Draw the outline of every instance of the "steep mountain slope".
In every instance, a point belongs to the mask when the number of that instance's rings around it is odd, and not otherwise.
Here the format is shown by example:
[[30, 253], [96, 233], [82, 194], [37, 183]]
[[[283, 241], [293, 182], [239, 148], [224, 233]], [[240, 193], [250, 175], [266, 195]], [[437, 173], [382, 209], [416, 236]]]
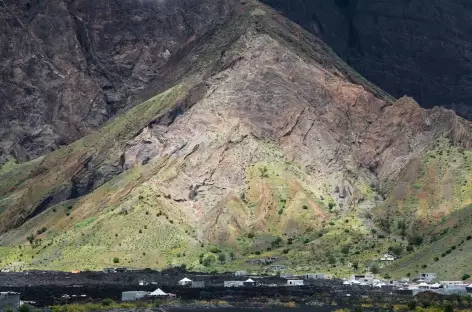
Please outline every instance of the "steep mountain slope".
[[119, 0], [105, 1], [82, 0], [78, 1], [60, 0], [28, 1], [6, 0], [0, 2], [1, 49], [0, 54], [0, 163], [30, 160], [70, 143], [99, 127], [122, 110], [140, 102], [136, 97], [143, 88], [160, 73], [162, 67], [181, 44], [219, 18], [224, 17], [231, 11], [230, 1], [194, 0], [166, 1], [123, 1]]
[[[420, 205], [401, 210], [403, 197], [395, 197], [399, 180], [411, 197], [419, 196], [417, 184], [417, 163], [441, 147], [462, 155], [456, 167], [465, 173], [459, 178], [451, 172], [450, 187], [454, 192], [468, 175], [471, 140], [470, 123], [443, 109], [424, 110], [410, 98], [393, 99], [358, 75], [343, 62], [321, 41], [256, 1], [237, 2], [232, 13], [179, 47], [141, 97], [155, 96], [117, 117], [101, 129], [63, 148], [27, 163], [2, 168], [0, 179], [0, 241], [1, 265], [20, 267], [99, 269], [114, 262], [135, 267], [161, 267], [171, 264], [186, 264], [195, 269], [247, 267], [260, 270], [258, 265], [246, 260], [278, 255], [280, 264], [286, 264], [296, 271], [318, 269], [338, 273], [363, 268], [394, 244], [407, 244], [385, 224], [385, 212], [397, 213], [395, 221], [404, 215], [412, 222], [407, 234], [415, 234], [413, 223], [423, 217]], [[440, 194], [441, 183], [425, 183], [429, 192], [437, 194], [436, 204], [428, 213], [442, 212], [445, 216], [471, 202], [469, 193], [454, 197], [454, 206], [449, 208], [449, 193]], [[379, 232], [390, 235], [372, 235], [377, 227]]]
[[339, 56], [366, 78], [391, 94], [399, 97], [405, 94], [413, 97], [424, 107], [443, 106], [454, 110], [467, 119], [472, 120], [472, 109], [469, 103], [472, 96], [471, 64], [472, 36], [470, 15], [472, 11], [471, 1], [465, 0], [441, 0], [437, 1], [421, 0], [399, 1], [391, 0], [263, 0], [327, 42]]

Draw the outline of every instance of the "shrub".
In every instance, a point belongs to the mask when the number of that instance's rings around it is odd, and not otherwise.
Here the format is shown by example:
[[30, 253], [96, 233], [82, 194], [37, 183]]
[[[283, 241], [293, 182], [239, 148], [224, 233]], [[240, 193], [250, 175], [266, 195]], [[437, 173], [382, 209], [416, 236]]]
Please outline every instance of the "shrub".
[[139, 229], [139, 233], [142, 233], [142, 231], [143, 230]]
[[20, 312], [30, 312], [31, 310], [29, 306], [24, 304], [20, 306], [18, 310]]
[[370, 271], [374, 274], [378, 274], [380, 270], [379, 267], [379, 265], [375, 263], [371, 266]]
[[348, 245], [346, 245], [341, 248], [341, 252], [345, 255], [349, 254], [350, 248], [350, 246]]
[[328, 258], [328, 260], [329, 264], [333, 265], [336, 264], [336, 258], [332, 255], [331, 254]]
[[467, 280], [472, 276], [469, 274], [465, 274], [462, 276], [462, 280], [464, 281]]
[[424, 263], [421, 267], [422, 269], [426, 269], [428, 266], [425, 264]]
[[114, 257], [113, 259], [113, 263], [119, 263], [120, 261], [118, 257]]
[[289, 249], [285, 249], [281, 252], [283, 252], [283, 254], [289, 254], [287, 253], [291, 250]]
[[468, 235], [466, 238], [466, 240], [471, 240], [472, 239], [472, 235]]
[[278, 237], [273, 241], [271, 243], [272, 248], [275, 248], [280, 246], [282, 242], [282, 238], [280, 237]]
[[440, 261], [439, 260], [439, 257], [435, 257], [434, 260], [436, 262]]
[[443, 308], [443, 312], [453, 312], [454, 310], [452, 303], [448, 302], [444, 304]]
[[260, 251], [256, 251], [255, 253], [256, 255], [260, 255], [262, 253]]
[[254, 233], [250, 232], [252, 233], [248, 233], [247, 237], [251, 239], [252, 238], [255, 236]]
[[236, 257], [234, 252], [232, 250], [229, 254], [231, 260], [235, 260]]
[[328, 202], [328, 207], [330, 210], [334, 208], [335, 207], [335, 203], [331, 202], [329, 204]]
[[110, 306], [115, 303], [112, 299], [107, 299], [109, 298], [105, 299], [102, 301], [102, 305], [105, 306]]
[[407, 303], [407, 306], [410, 311], [414, 311], [415, 310], [417, 305], [416, 302], [417, 301], [411, 301]]
[[409, 241], [410, 245], [414, 245], [419, 246], [423, 243], [423, 237], [419, 235], [415, 235], [411, 237], [410, 236]]
[[210, 252], [214, 253], [217, 254], [215, 253], [220, 253], [221, 251], [221, 250], [214, 246], [215, 247], [211, 247]]
[[68, 210], [66, 213], [66, 216], [70, 216], [70, 212]]
[[218, 254], [218, 259], [220, 263], [225, 263], [226, 259], [226, 257], [225, 253], [222, 253]]
[[307, 244], [311, 241], [307, 238], [305, 239], [304, 239], [303, 243], [306, 244]]
[[307, 205], [303, 205], [303, 207], [302, 208], [306, 210], [308, 209], [308, 206]]

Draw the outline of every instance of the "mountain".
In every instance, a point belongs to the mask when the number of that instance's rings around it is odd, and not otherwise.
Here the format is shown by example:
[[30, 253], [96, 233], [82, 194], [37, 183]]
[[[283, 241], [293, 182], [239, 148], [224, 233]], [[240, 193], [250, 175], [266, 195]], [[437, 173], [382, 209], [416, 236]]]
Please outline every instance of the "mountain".
[[194, 0], [182, 1], [134, 1], [52, 0], [39, 1], [21, 0], [4, 0], [0, 4], [1, 43], [0, 60], [1, 67], [0, 90], [1, 115], [0, 120], [0, 165], [10, 161], [24, 162], [36, 158], [72, 142], [97, 129], [120, 112], [140, 102], [139, 92], [158, 75], [171, 54], [191, 37], [219, 18], [224, 18], [230, 9], [229, 1]]
[[263, 0], [327, 42], [339, 56], [362, 75], [395, 97], [400, 97], [406, 94], [413, 97], [425, 108], [440, 106], [452, 109], [465, 118], [472, 120], [470, 101], [472, 97], [472, 60], [470, 56], [472, 48], [472, 23], [469, 17], [472, 11], [472, 3], [467, 0], [442, 0], [438, 1], [418, 0], [403, 1], [385, 0]]
[[[268, 257], [278, 257], [277, 263], [295, 272], [320, 270], [335, 274], [363, 271], [385, 252], [395, 251], [407, 267], [383, 269], [393, 274], [414, 273], [416, 263], [429, 263], [428, 249], [447, 240], [434, 235], [441, 223], [453, 222], [461, 213], [467, 214], [471, 200], [471, 124], [445, 108], [423, 109], [410, 97], [395, 99], [363, 78], [345, 63], [320, 39], [257, 1], [228, 1], [223, 18], [205, 15], [206, 25], [174, 48], [154, 78], [134, 98], [142, 103], [121, 111], [101, 128], [66, 146], [27, 162], [7, 161], [0, 170], [0, 265], [14, 268], [73, 269], [101, 269], [108, 266], [155, 267], [184, 264], [195, 270], [269, 269], [259, 265], [256, 260]], [[453, 279], [471, 269], [470, 261], [464, 261], [441, 275]], [[187, 0], [174, 3], [201, 13], [209, 3]], [[464, 225], [457, 225], [462, 237], [470, 230]], [[466, 250], [456, 258], [467, 260], [471, 253]], [[93, 36], [101, 37], [103, 28], [94, 29]], [[148, 3], [142, 2], [142, 12]]]

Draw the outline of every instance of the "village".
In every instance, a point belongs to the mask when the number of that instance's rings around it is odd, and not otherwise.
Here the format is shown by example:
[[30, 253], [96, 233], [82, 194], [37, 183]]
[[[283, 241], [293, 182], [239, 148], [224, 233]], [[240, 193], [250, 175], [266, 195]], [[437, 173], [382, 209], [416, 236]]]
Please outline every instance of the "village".
[[[171, 300], [177, 298], [184, 300], [210, 299], [231, 297], [235, 300], [245, 300], [249, 297], [274, 296], [310, 297], [320, 293], [331, 293], [336, 297], [353, 297], [366, 295], [412, 297], [425, 292], [430, 292], [446, 296], [451, 295], [472, 296], [472, 284], [468, 284], [463, 281], [440, 281], [434, 272], [421, 272], [415, 277], [403, 278], [398, 280], [384, 279], [373, 273], [357, 274], [342, 278], [335, 278], [322, 273], [295, 274], [280, 272], [268, 275], [254, 274], [244, 270], [219, 274], [212, 274], [188, 272], [183, 267], [160, 271], [148, 269], [142, 270], [120, 267], [116, 268], [106, 268], [101, 272], [82, 272], [78, 271], [66, 272], [34, 271], [0, 273], [0, 310], [8, 306], [15, 308], [24, 303], [29, 303], [40, 306], [78, 302], [85, 302], [110, 298], [117, 301], [125, 302], [156, 299]], [[270, 259], [265, 260], [270, 263]]]

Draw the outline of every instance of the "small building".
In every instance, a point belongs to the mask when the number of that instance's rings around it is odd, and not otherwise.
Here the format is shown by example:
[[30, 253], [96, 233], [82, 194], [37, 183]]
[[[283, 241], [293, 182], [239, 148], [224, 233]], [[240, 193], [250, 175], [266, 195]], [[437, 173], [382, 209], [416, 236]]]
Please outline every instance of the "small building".
[[79, 270], [71, 270], [71, 273], [74, 274], [80, 274], [81, 271]]
[[239, 270], [241, 271], [237, 271], [233, 274], [236, 276], [247, 276], [248, 274], [248, 272], [243, 270]]
[[436, 277], [436, 273], [420, 273], [419, 278], [422, 281], [427, 282], [431, 282], [435, 280], [437, 276]]
[[255, 286], [256, 282], [255, 284], [255, 281], [250, 278], [248, 279], [247, 280], [243, 282], [243, 285], [247, 287], [251, 287]]
[[224, 287], [227, 288], [240, 287], [244, 287], [244, 281], [224, 281]]
[[439, 283], [443, 285], [463, 285], [464, 282], [462, 281], [440, 281]]
[[383, 262], [392, 262], [396, 260], [395, 256], [394, 256], [390, 254], [384, 254], [379, 260]]
[[472, 284], [471, 284], [467, 286], [466, 285], [466, 290], [468, 293], [472, 293]]
[[3, 268], [1, 271], [1, 273], [8, 273], [11, 271], [7, 268]]
[[20, 295], [19, 293], [11, 292], [0, 292], [0, 311], [6, 311], [10, 309], [15, 311], [19, 308], [20, 304]]
[[304, 285], [304, 281], [302, 280], [287, 280], [287, 286], [302, 286]]
[[304, 277], [306, 279], [325, 279], [325, 275], [321, 273], [307, 273], [309, 274], [305, 274]]
[[191, 286], [191, 288], [205, 288], [205, 281], [192, 281]]
[[188, 278], [186, 277], [182, 279], [178, 282], [178, 285], [183, 286], [191, 286], [192, 282], [193, 281]]
[[281, 273], [280, 276], [282, 278], [289, 279], [293, 279], [294, 275], [291, 273]]
[[147, 296], [158, 297], [165, 297], [169, 295], [163, 291], [159, 288], [154, 291], [148, 294], [150, 295]]
[[116, 269], [114, 268], [104, 268], [103, 271], [105, 273], [116, 273]]
[[121, 301], [135, 301], [143, 298], [150, 294], [148, 293], [150, 292], [142, 291], [124, 291], [126, 292], [122, 292]]
[[126, 268], [117, 268], [115, 269], [116, 273], [124, 273], [128, 272], [128, 269]]
[[357, 281], [363, 283], [369, 284], [373, 284], [373, 283], [375, 279], [375, 275], [370, 273], [365, 273], [367, 274], [355, 275], [351, 276], [351, 280], [353, 281]]

